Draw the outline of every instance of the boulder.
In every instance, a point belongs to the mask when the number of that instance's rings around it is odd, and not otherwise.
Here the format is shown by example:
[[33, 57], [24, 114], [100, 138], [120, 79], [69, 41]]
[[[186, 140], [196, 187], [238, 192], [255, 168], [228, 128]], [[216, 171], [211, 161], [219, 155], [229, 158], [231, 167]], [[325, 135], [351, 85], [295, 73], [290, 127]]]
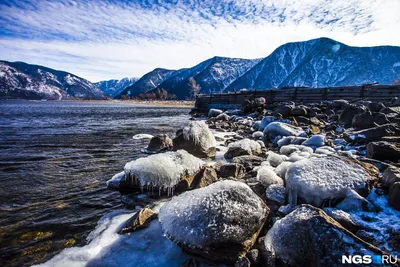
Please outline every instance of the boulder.
[[400, 182], [396, 182], [390, 187], [389, 192], [389, 200], [388, 198], [389, 205], [398, 210], [400, 210]]
[[231, 159], [238, 156], [245, 155], [258, 155], [262, 153], [261, 147], [259, 143], [253, 140], [251, 140], [247, 138], [231, 143], [228, 145], [228, 149], [224, 156], [225, 158], [230, 159]]
[[352, 215], [342, 210], [333, 208], [325, 208], [324, 211], [331, 217], [336, 221], [339, 223], [346, 229], [353, 233], [357, 232], [357, 231], [362, 229], [363, 227]]
[[233, 163], [235, 163], [243, 165], [247, 171], [252, 170], [254, 167], [259, 166], [260, 166], [263, 161], [265, 161], [265, 159], [261, 157], [252, 155], [246, 155], [244, 156], [239, 156], [235, 157], [230, 161]]
[[395, 143], [391, 143], [384, 141], [380, 141], [376, 142], [369, 142], [366, 148], [366, 156], [370, 158], [385, 161], [385, 160], [389, 160], [393, 162], [396, 162], [400, 160], [400, 146]]
[[257, 140], [263, 137], [264, 136], [263, 132], [259, 131], [257, 131], [253, 133], [252, 136], [253, 138]]
[[340, 114], [339, 118], [339, 122], [343, 123], [346, 127], [350, 127], [352, 125], [352, 121], [355, 116], [360, 113], [364, 111], [363, 110], [361, 107], [353, 105], [347, 105], [342, 111]]
[[286, 173], [287, 170], [292, 163], [293, 162], [286, 161], [284, 162], [283, 162], [274, 169], [275, 173], [277, 173], [277, 175], [283, 179], [285, 179]]
[[289, 156], [293, 153], [296, 152], [306, 152], [311, 154], [313, 153], [313, 149], [309, 147], [301, 145], [296, 145], [292, 144], [290, 145], [282, 146], [279, 151], [279, 153], [284, 155]]
[[217, 117], [219, 115], [223, 113], [223, 111], [218, 109], [210, 109], [208, 113], [208, 117]]
[[216, 153], [216, 141], [214, 136], [207, 126], [204, 121], [191, 121], [188, 127], [186, 127], [181, 131], [179, 133], [176, 138], [173, 139], [173, 148], [176, 152], [176, 150], [183, 149], [195, 156], [202, 158], [211, 158], [215, 157]]
[[230, 120], [230, 116], [225, 113], [221, 113], [223, 114], [219, 114], [216, 118], [217, 120], [228, 121]]
[[246, 184], [230, 180], [225, 180], [210, 185], [206, 187], [191, 191], [188, 191], [178, 196], [173, 197], [170, 201], [165, 203], [160, 209], [159, 216], [163, 231], [166, 236], [185, 250], [190, 253], [201, 256], [214, 261], [234, 264], [239, 258], [244, 257], [246, 253], [254, 244], [258, 235], [261, 230], [268, 215], [269, 210], [264, 203]]
[[265, 127], [264, 131], [264, 135], [268, 136], [271, 140], [272, 139], [278, 136], [296, 136], [305, 135], [305, 133], [303, 129], [292, 125], [280, 122], [272, 122]]
[[265, 247], [276, 260], [283, 263], [282, 266], [339, 266], [342, 255], [352, 255], [356, 252], [362, 251], [362, 255], [372, 255], [376, 254], [381, 255], [385, 252], [362, 240], [346, 229], [322, 210], [309, 205], [302, 205], [285, 217], [274, 224], [265, 237]]
[[324, 136], [326, 135], [314, 135], [302, 143], [302, 145], [315, 148], [319, 147], [324, 146], [326, 137]]
[[296, 204], [299, 202], [318, 206], [322, 205], [324, 201], [344, 198], [349, 189], [355, 190], [357, 192], [364, 195], [368, 192], [373, 184], [377, 181], [379, 172], [374, 166], [352, 159], [344, 157], [331, 156], [327, 156], [322, 158], [311, 158], [293, 163], [288, 169], [286, 173], [286, 184], [290, 204]]
[[292, 108], [290, 115], [293, 116], [306, 116], [307, 114], [307, 110], [305, 108], [297, 107], [293, 109]]
[[376, 112], [365, 111], [365, 112], [358, 114], [353, 118], [352, 122], [352, 126], [356, 129], [362, 129], [371, 128], [379, 125], [386, 124], [390, 122], [387, 118], [385, 114]]
[[171, 138], [168, 135], [164, 134], [160, 134], [151, 138], [150, 142], [147, 148], [147, 151], [152, 152], [159, 152], [171, 149], [173, 146], [173, 142]]
[[380, 141], [382, 137], [387, 136], [396, 136], [400, 135], [400, 127], [394, 124], [386, 124], [379, 126], [363, 130], [355, 131], [349, 131], [344, 133], [343, 136], [346, 141], [352, 143], [366, 144], [370, 142], [376, 141]]
[[124, 234], [136, 231], [145, 228], [149, 226], [151, 220], [157, 217], [157, 214], [152, 211], [152, 210], [147, 208], [143, 208], [132, 216], [122, 227], [119, 231], [118, 233], [120, 234]]
[[239, 179], [243, 177], [246, 171], [243, 165], [236, 163], [228, 163], [218, 167], [217, 170], [218, 177], [225, 178], [230, 178]]
[[378, 112], [382, 109], [386, 107], [382, 102], [372, 102], [368, 104], [368, 109], [372, 111], [373, 112]]
[[268, 202], [272, 201], [280, 205], [284, 205], [286, 200], [286, 189], [283, 185], [279, 184], [273, 184], [266, 188], [266, 199]]
[[274, 114], [280, 114], [284, 117], [290, 116], [291, 112], [294, 107], [294, 105], [284, 104], [283, 104], [279, 106], [274, 110]]
[[333, 107], [342, 109], [348, 105], [349, 105], [349, 102], [347, 100], [339, 99], [337, 100], [333, 100]]

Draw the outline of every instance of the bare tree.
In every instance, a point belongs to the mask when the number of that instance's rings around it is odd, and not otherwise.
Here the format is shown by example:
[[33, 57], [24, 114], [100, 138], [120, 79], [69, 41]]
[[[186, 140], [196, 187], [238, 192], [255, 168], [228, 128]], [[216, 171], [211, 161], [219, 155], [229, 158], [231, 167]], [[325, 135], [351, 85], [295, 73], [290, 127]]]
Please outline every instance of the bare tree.
[[190, 95], [194, 98], [196, 94], [198, 94], [200, 92], [201, 88], [202, 87], [198, 84], [197, 83], [193, 77], [190, 77], [189, 79], [189, 83], [188, 83], [190, 90]]

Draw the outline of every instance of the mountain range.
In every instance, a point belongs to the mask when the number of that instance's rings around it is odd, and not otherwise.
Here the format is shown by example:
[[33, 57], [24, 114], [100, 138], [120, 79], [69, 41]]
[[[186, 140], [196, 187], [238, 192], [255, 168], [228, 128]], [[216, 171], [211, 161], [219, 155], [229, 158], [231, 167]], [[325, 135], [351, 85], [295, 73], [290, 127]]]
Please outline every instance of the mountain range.
[[352, 47], [328, 38], [320, 38], [307, 41], [288, 43], [279, 47], [268, 56], [260, 59], [246, 59], [219, 57], [210, 58], [190, 68], [172, 70], [157, 68], [137, 80], [126, 78], [119, 80], [104, 81], [93, 84], [72, 74], [25, 63], [0, 61], [0, 98], [44, 98], [51, 99], [90, 98], [97, 99], [101, 98], [102, 94], [116, 98], [132, 98], [157, 92], [162, 89], [179, 99], [184, 99], [190, 97], [195, 93], [202, 93], [206, 94], [235, 91], [245, 88], [262, 90], [290, 86], [324, 87], [329, 86], [356, 85], [377, 82], [381, 84], [390, 84], [400, 79], [400, 47], [392, 46], [362, 47]]
[[104, 97], [102, 91], [97, 88], [94, 84], [84, 79], [70, 73], [56, 70], [41, 66], [28, 64], [23, 62], [14, 62], [0, 61], [0, 99], [13, 99], [17, 98], [24, 99], [48, 99], [55, 100], [78, 99], [101, 99]]
[[125, 78], [118, 80], [119, 79], [114, 79], [105, 81], [95, 82], [94, 85], [98, 87], [104, 94], [106, 96], [112, 97], [113, 98], [121, 94], [122, 91], [133, 84], [139, 79], [137, 78], [131, 78], [125, 77]]

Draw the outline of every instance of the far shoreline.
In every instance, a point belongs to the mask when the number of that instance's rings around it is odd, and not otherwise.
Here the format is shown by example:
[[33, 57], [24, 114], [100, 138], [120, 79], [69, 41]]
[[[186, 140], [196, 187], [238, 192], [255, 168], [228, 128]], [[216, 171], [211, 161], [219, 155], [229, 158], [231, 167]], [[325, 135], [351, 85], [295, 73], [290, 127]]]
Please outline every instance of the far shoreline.
[[142, 100], [119, 100], [115, 99], [105, 100], [93, 100], [77, 99], [55, 100], [50, 100], [42, 99], [44, 100], [26, 99], [0, 99], [0, 101], [18, 101], [41, 102], [79, 102], [98, 103], [113, 104], [117, 103], [120, 104], [124, 104], [144, 106], [170, 107], [183, 107], [192, 108], [196, 105], [194, 100], [156, 100], [152, 101]]

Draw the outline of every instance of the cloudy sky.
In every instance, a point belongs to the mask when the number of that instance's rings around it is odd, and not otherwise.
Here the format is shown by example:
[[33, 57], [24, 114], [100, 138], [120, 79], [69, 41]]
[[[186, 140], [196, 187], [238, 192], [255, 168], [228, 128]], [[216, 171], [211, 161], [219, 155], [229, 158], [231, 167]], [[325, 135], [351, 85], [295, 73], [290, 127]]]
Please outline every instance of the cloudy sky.
[[400, 0], [235, 0], [213, 0], [197, 1], [193, 0], [171, 1], [154, 0], [140, 1], [98, 0], [78, 0], [74, 1], [62, 0], [28, 0], [22, 1], [0, 0], [0, 59], [12, 61], [24, 61], [70, 72], [92, 81], [126, 77], [139, 77], [157, 67], [174, 69], [192, 66], [213, 56], [252, 58], [265, 57], [280, 45], [287, 42], [302, 41], [319, 37], [329, 37], [350, 45], [362, 46], [385, 45], [400, 45]]

